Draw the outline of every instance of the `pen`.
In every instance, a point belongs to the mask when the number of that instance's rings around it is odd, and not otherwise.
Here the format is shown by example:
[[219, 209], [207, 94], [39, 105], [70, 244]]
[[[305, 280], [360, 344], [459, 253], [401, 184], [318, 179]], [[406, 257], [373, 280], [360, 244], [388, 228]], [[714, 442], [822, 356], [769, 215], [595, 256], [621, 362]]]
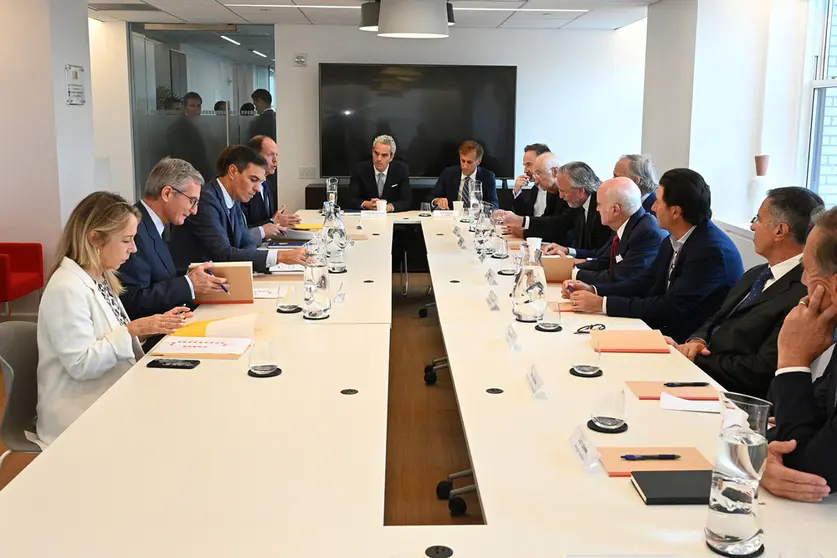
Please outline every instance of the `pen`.
[[666, 387], [674, 388], [685, 387], [706, 387], [710, 385], [708, 382], [667, 382], [663, 384]]
[[680, 458], [682, 456], [675, 454], [628, 454], [626, 455], [622, 455], [621, 459], [629, 461], [661, 460], [675, 460]]
[[[226, 285], [222, 284], [220, 284], [220, 286], [223, 290], [225, 293], [229, 294], [229, 291]], [[207, 268], [206, 273], [211, 276], [215, 276], [213, 272]]]

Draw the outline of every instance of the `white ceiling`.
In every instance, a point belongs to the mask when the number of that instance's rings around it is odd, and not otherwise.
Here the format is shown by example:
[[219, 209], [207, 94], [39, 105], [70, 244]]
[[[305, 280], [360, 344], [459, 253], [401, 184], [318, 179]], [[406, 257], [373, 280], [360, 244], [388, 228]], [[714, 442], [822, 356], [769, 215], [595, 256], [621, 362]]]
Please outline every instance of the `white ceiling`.
[[[126, 10], [106, 11], [89, 10], [90, 17], [104, 21], [121, 21], [154, 23], [236, 24], [331, 25], [358, 26], [360, 16], [359, 6], [364, 0], [93, 0], [89, 3], [126, 4]], [[502, 28], [615, 30], [646, 17], [647, 6], [659, 0], [522, 0], [518, 1], [498, 0], [454, 0], [456, 27]], [[131, 5], [148, 4], [160, 11], [147, 11], [131, 10]], [[546, 10], [588, 10], [558, 12]], [[310, 6], [332, 6], [325, 8], [314, 8]], [[248, 8], [233, 4], [249, 4]]]

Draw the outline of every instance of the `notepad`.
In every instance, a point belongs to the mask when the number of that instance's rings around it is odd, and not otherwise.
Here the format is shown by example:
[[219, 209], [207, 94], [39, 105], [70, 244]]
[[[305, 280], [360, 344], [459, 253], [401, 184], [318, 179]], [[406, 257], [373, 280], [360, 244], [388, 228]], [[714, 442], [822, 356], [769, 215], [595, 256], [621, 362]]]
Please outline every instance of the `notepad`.
[[654, 353], [667, 354], [671, 351], [662, 334], [659, 330], [604, 330], [604, 331], [591, 331], [591, 342], [595, 351], [603, 353]]
[[[215, 276], [227, 279], [226, 286], [229, 293], [221, 291], [216, 293], [196, 294], [195, 304], [237, 304], [253, 302], [253, 264], [249, 261], [239, 261], [237, 262], [215, 262], [211, 270]], [[190, 270], [196, 266], [202, 264], [194, 263], [189, 266]]]
[[660, 400], [661, 394], [666, 393], [686, 400], [697, 401], [718, 401], [718, 392], [713, 386], [691, 387], [666, 387], [663, 381], [628, 381], [626, 384], [640, 400]]
[[646, 505], [708, 505], [712, 480], [712, 471], [702, 470], [681, 470], [676, 471], [634, 471], [631, 476], [631, 482]]
[[[610, 477], [629, 477], [634, 471], [711, 470], [713, 465], [694, 447], [607, 447], [599, 446], [598, 449], [601, 462]], [[627, 454], [676, 454], [682, 456], [676, 460], [662, 460], [630, 461], [624, 460], [620, 457]]]
[[309, 230], [297, 229], [288, 229], [281, 237], [281, 241], [306, 241], [310, 240], [314, 238], [314, 233]]
[[182, 358], [195, 357], [217, 359], [238, 359], [246, 352], [252, 343], [252, 339], [244, 338], [189, 337], [171, 336], [164, 339], [155, 346], [151, 353], [154, 356]]
[[574, 259], [569, 257], [557, 256], [542, 256], [542, 263], [547, 282], [550, 283], [561, 283], [572, 278], [572, 271], [574, 267]]

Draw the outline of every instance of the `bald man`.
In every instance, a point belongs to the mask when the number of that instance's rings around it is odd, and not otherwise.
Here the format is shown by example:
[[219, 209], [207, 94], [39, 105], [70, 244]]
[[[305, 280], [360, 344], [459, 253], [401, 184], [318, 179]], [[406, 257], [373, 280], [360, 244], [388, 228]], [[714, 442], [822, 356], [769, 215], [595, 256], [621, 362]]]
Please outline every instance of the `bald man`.
[[[657, 256], [661, 242], [667, 234], [659, 228], [656, 218], [642, 208], [642, 195], [637, 185], [630, 178], [620, 177], [604, 181], [598, 190], [597, 209], [603, 224], [615, 232], [610, 241], [600, 248], [593, 257], [587, 260], [578, 260], [572, 277], [585, 283], [592, 285], [629, 280], [639, 276], [651, 265]], [[551, 243], [545, 249], [545, 253], [550, 254], [560, 253], [560, 246]]]

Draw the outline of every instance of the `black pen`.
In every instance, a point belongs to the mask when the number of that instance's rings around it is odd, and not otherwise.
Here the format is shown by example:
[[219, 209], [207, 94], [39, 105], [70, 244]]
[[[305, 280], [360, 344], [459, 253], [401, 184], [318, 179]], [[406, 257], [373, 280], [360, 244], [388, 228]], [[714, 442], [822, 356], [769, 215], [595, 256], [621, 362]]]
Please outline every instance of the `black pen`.
[[[225, 293], [229, 294], [229, 291], [225, 284], [220, 284], [221, 289], [222, 288]], [[213, 272], [211, 270], [207, 269], [208, 270], [205, 270], [207, 274], [214, 277], [215, 276]]]
[[710, 385], [708, 382], [668, 382], [663, 384], [666, 387], [674, 388], [683, 387], [706, 387]]
[[682, 456], [675, 454], [628, 454], [623, 456], [622, 454], [621, 459], [631, 461], [658, 460], [675, 460], [680, 458]]

